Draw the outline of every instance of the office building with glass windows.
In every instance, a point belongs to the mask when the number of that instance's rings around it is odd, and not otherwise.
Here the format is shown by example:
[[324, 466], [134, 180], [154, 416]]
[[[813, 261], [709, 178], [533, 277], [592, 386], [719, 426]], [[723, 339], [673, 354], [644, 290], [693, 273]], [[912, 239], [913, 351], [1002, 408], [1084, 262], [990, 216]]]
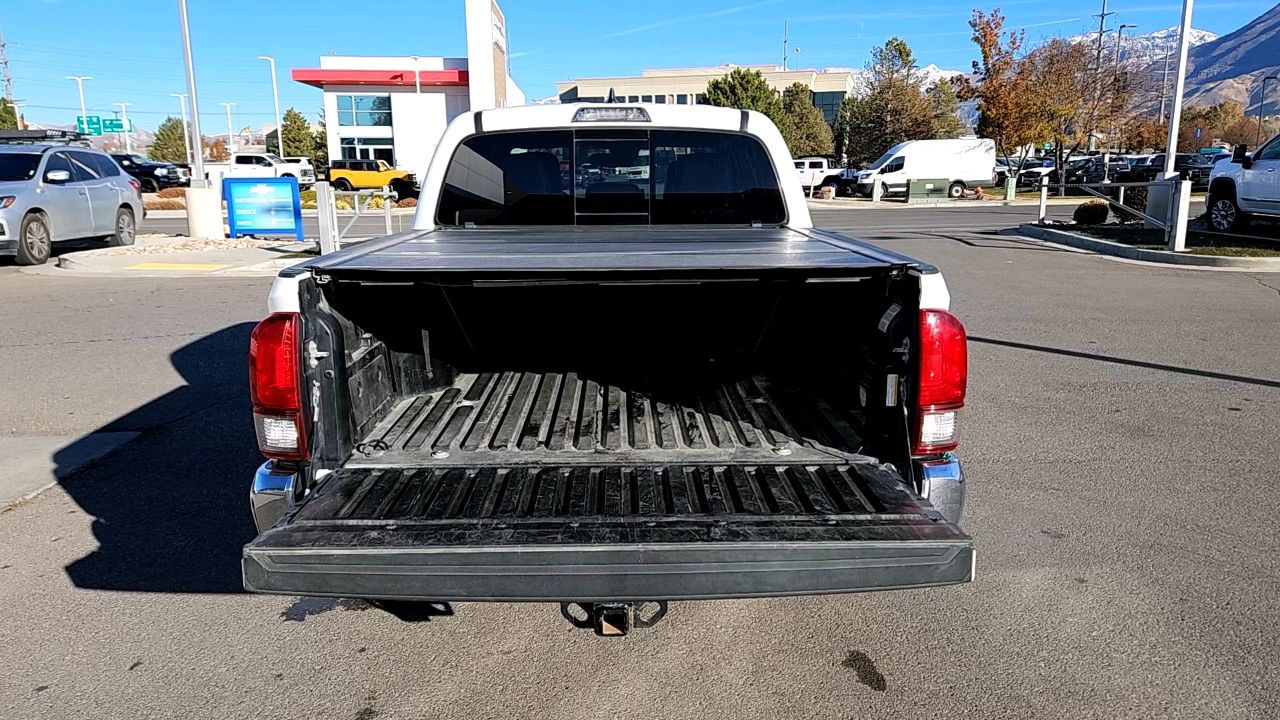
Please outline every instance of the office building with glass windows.
[[[290, 73], [293, 80], [321, 89], [329, 158], [335, 159], [381, 159], [392, 165], [424, 176], [438, 141], [449, 121], [472, 108], [467, 58], [428, 57], [386, 57], [321, 55], [318, 68], [293, 68]], [[510, 78], [504, 75], [506, 93], [502, 100], [505, 105], [524, 105], [524, 95]]]
[[828, 123], [832, 123], [841, 100], [853, 91], [853, 72], [847, 68], [785, 70], [775, 65], [730, 65], [711, 67], [660, 69], [645, 69], [637, 76], [578, 78], [556, 83], [560, 102], [602, 102], [613, 92], [616, 99], [623, 102], [646, 102], [676, 104], [701, 104], [708, 81], [726, 75], [735, 68], [760, 71], [769, 85], [780, 92], [798, 81], [810, 88], [812, 101], [823, 113]]

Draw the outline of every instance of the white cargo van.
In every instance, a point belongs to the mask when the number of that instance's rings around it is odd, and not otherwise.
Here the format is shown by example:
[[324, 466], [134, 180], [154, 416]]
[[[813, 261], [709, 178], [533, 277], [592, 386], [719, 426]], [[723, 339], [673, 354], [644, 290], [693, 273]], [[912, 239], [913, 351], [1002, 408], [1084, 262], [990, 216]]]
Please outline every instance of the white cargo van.
[[893, 146], [866, 169], [857, 173], [857, 194], [869, 196], [872, 191], [873, 178], [879, 176], [887, 193], [905, 193], [910, 179], [946, 179], [949, 184], [949, 197], [959, 198], [966, 189], [994, 186], [995, 148], [992, 139], [970, 138], [908, 141]]

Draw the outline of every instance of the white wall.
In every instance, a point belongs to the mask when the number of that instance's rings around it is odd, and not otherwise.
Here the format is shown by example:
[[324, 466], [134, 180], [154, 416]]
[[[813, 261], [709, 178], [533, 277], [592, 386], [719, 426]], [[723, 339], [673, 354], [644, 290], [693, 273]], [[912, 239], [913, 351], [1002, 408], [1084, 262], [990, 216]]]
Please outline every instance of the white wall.
[[[424, 176], [442, 133], [451, 120], [470, 109], [467, 87], [439, 86], [424, 86], [420, 95], [411, 87], [386, 88], [365, 86], [335, 86], [327, 89], [324, 94], [327, 140], [331, 159], [342, 158], [340, 138], [393, 138], [397, 167], [415, 172], [420, 177]], [[392, 126], [338, 126], [336, 96], [341, 94], [389, 94], [391, 100]]]

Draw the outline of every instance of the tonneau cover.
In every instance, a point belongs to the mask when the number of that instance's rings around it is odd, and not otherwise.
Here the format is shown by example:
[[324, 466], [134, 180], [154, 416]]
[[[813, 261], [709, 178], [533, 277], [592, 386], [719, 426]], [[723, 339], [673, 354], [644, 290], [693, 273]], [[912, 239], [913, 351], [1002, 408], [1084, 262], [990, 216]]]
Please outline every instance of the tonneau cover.
[[557, 226], [549, 227], [439, 229], [407, 232], [373, 240], [297, 266], [298, 270], [310, 268], [319, 270], [452, 271], [558, 271], [785, 270], [806, 269], [834, 271], [908, 265], [928, 270], [917, 261], [838, 234], [817, 230], [798, 230], [785, 227], [603, 227]]

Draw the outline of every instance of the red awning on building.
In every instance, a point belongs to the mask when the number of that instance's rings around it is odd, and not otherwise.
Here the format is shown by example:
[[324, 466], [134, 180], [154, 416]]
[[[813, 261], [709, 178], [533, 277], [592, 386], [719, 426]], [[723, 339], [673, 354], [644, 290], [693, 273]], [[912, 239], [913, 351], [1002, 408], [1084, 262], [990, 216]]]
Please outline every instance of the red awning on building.
[[[313, 68], [292, 68], [290, 77], [295, 81], [321, 88], [331, 85], [406, 86], [415, 86], [414, 72], [412, 69], [392, 70], [335, 69]], [[465, 86], [468, 82], [468, 74], [467, 70], [447, 69], [419, 71], [419, 83], [423, 86]]]

